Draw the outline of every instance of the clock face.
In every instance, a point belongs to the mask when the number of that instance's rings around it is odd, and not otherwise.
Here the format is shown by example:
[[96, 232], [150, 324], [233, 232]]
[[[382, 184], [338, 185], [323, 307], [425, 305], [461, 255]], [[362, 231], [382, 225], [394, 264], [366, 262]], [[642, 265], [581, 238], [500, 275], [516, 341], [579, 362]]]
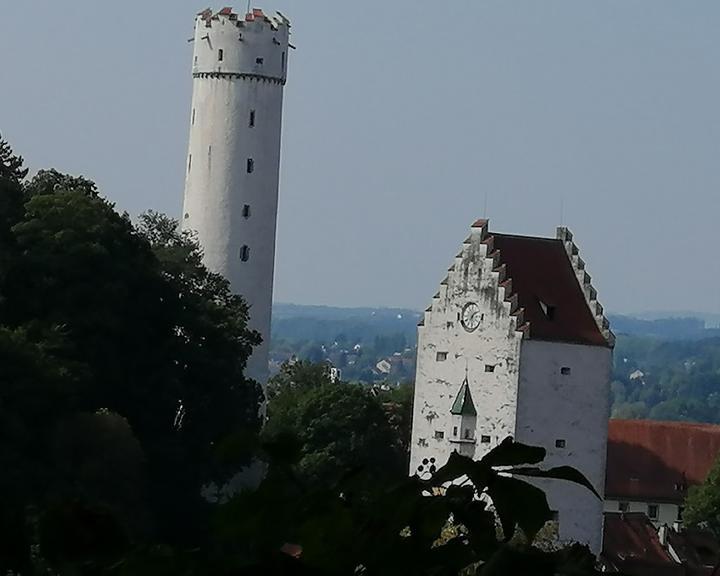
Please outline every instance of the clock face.
[[462, 311], [461, 322], [466, 331], [471, 332], [477, 329], [481, 321], [481, 315], [479, 307], [476, 303], [470, 302], [465, 305]]

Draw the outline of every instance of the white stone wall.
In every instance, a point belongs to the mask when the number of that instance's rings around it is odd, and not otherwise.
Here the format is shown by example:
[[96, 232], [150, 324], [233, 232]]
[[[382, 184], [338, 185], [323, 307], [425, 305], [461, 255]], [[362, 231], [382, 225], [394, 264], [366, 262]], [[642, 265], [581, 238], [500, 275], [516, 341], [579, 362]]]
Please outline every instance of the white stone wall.
[[[524, 443], [542, 446], [548, 450], [544, 467], [570, 465], [581, 471], [602, 495], [604, 487], [608, 420], [609, 416], [609, 386], [612, 354], [609, 348], [552, 342], [525, 340], [522, 345], [520, 360], [520, 374], [517, 415], [516, 440]], [[559, 513], [559, 536], [562, 541], [576, 541], [587, 544], [597, 553], [601, 551], [603, 503], [585, 489], [564, 481], [543, 481], [538, 483], [546, 492], [550, 507]], [[556, 441], [565, 441], [565, 447], [556, 447]], [[563, 368], [569, 369], [569, 374], [563, 374]]]
[[[240, 24], [225, 15], [207, 22], [200, 17], [196, 21], [193, 64], [193, 91], [182, 227], [197, 232], [207, 266], [230, 280], [233, 291], [242, 295], [250, 306], [250, 327], [260, 332], [264, 341], [250, 358], [246, 374], [262, 383], [267, 379], [274, 266], [276, 221], [278, 197], [283, 91], [287, 71], [289, 26], [283, 19], [269, 23], [262, 18]], [[250, 160], [252, 172], [247, 171]]]
[[[477, 459], [514, 431], [520, 345], [522, 334], [515, 330], [515, 318], [510, 315], [510, 305], [504, 301], [504, 288], [498, 286], [498, 273], [492, 270], [492, 260], [487, 258], [487, 247], [482, 242], [481, 230], [477, 228], [464, 244], [448, 275], [425, 315], [424, 324], [419, 327], [417, 365], [413, 417], [410, 473], [414, 474], [425, 459], [435, 458], [438, 467], [444, 464], [453, 450]], [[458, 429], [458, 439], [453, 439], [453, 426], [461, 426], [449, 411], [467, 374], [472, 397], [478, 414], [474, 434], [475, 442], [457, 442], [462, 436], [462, 430]], [[482, 317], [480, 326], [472, 332], [465, 331], [460, 321], [461, 310], [469, 302], [478, 303]], [[482, 443], [483, 436], [489, 436], [490, 442]], [[494, 371], [486, 373], [486, 366], [492, 366]]]
[[656, 519], [650, 518], [651, 522], [657, 527], [664, 525], [671, 526], [678, 521], [678, 516], [680, 507], [676, 504], [666, 503], [625, 500], [606, 499], [604, 505], [604, 512], [620, 512], [620, 503], [623, 502], [628, 504], [627, 512], [639, 512], [649, 515], [649, 505], [656, 505], [658, 508], [658, 515]]

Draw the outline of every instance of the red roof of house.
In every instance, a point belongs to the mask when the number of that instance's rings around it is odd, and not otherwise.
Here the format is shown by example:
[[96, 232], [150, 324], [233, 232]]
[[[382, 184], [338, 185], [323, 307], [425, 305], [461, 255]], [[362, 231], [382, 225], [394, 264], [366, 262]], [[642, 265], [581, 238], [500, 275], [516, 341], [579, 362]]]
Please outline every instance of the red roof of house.
[[531, 339], [558, 341], [601, 346], [609, 345], [593, 316], [562, 241], [557, 239], [518, 236], [492, 233], [494, 248], [500, 252], [500, 264], [507, 267], [507, 277], [512, 280], [512, 291], [518, 295], [519, 306], [524, 309], [524, 320], [529, 323], [529, 335]]
[[698, 484], [703, 481], [720, 453], [720, 425], [694, 424], [682, 422], [661, 422], [646, 420], [611, 420], [609, 424], [605, 496], [620, 499], [650, 501], [667, 501], [681, 503], [685, 496], [687, 486]]
[[605, 513], [602, 559], [605, 563], [609, 563], [619, 572], [641, 576], [681, 576], [685, 574], [684, 567], [673, 559], [660, 542], [657, 531], [644, 513]]

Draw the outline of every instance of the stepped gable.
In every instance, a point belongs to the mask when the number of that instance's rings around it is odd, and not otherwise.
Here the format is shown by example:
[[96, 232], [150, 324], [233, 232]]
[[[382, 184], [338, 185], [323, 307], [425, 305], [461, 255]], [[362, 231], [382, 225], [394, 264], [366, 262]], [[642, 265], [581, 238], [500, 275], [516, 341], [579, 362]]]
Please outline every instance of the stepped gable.
[[720, 453], [720, 426], [707, 424], [697, 424], [681, 422], [663, 422], [644, 420], [610, 420], [608, 434], [606, 496], [614, 499], [648, 501], [661, 501], [682, 504], [688, 487], [702, 483]]
[[529, 338], [534, 339], [603, 346], [607, 346], [609, 342], [600, 330], [583, 294], [562, 242], [556, 239], [498, 234], [492, 234], [493, 246], [499, 252], [498, 261], [506, 268], [508, 277], [512, 279], [512, 286], [524, 311], [524, 320], [529, 323]]

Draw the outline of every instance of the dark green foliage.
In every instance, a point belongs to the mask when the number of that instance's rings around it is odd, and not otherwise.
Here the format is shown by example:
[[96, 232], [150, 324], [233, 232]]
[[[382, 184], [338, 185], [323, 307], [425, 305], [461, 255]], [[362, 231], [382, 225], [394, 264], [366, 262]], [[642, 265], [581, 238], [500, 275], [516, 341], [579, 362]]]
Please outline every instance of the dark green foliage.
[[316, 484], [333, 484], [349, 470], [357, 468], [375, 481], [382, 482], [394, 477], [400, 477], [405, 473], [404, 455], [398, 451], [393, 432], [381, 402], [370, 394], [369, 389], [358, 385], [331, 382], [327, 365], [300, 362], [284, 365], [279, 375], [273, 378], [269, 384], [268, 422], [263, 435], [270, 440], [283, 434], [296, 436], [300, 444], [300, 458], [296, 466], [301, 480]]
[[[222, 483], [251, 459], [252, 440], [259, 428], [260, 387], [242, 376], [246, 360], [260, 336], [247, 329], [248, 308], [240, 297], [231, 294], [227, 281], [202, 267], [200, 250], [192, 237], [178, 232], [176, 222], [156, 214], [145, 214], [137, 227], [99, 195], [92, 181], [45, 170], [27, 183], [19, 182], [24, 172], [3, 145], [0, 184], [0, 470], [0, 572], [11, 567], [30, 574], [39, 561], [30, 557], [31, 544], [41, 542], [45, 559], [57, 567], [84, 555], [82, 542], [101, 551], [104, 559], [152, 538], [179, 544], [201, 543], [205, 537], [210, 506], [201, 498], [201, 488], [208, 482]], [[104, 529], [83, 535], [83, 523], [91, 521]]]
[[683, 520], [687, 526], [708, 529], [718, 538], [720, 538], [720, 460], [717, 460], [706, 479], [701, 485], [690, 487], [683, 514]]
[[[514, 575], [595, 574], [593, 557], [587, 548], [576, 546], [553, 552], [544, 552], [526, 543], [509, 542], [518, 527], [530, 539], [552, 517], [544, 494], [532, 485], [501, 473], [490, 462], [511, 462], [522, 466], [526, 474], [532, 470], [525, 465], [536, 463], [543, 450], [506, 441], [486, 458], [476, 462], [456, 454], [431, 479], [409, 478], [371, 492], [357, 491], [356, 477], [346, 477], [333, 487], [308, 487], [293, 481], [292, 462], [274, 463], [268, 477], [257, 492], [239, 496], [221, 510], [212, 563], [230, 572], [254, 574], [270, 573], [270, 565], [279, 574], [350, 575], [360, 573], [369, 575], [457, 575], [461, 574]], [[300, 558], [278, 569], [277, 553], [293, 542], [292, 549], [301, 550]], [[578, 473], [555, 472], [548, 475], [563, 476], [586, 485], [587, 481]], [[496, 516], [502, 521], [505, 539], [497, 539]], [[484, 493], [493, 497], [494, 510], [481, 498]]]

